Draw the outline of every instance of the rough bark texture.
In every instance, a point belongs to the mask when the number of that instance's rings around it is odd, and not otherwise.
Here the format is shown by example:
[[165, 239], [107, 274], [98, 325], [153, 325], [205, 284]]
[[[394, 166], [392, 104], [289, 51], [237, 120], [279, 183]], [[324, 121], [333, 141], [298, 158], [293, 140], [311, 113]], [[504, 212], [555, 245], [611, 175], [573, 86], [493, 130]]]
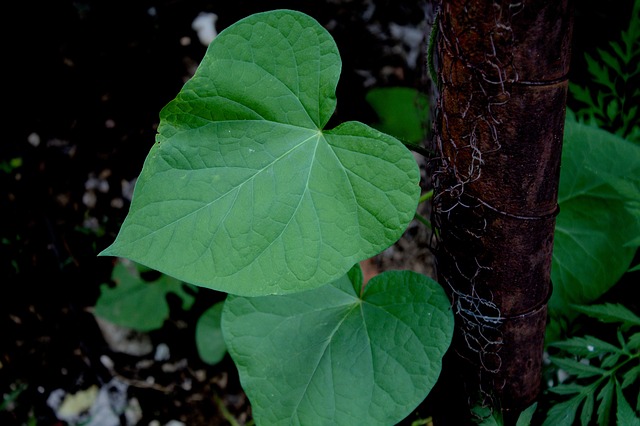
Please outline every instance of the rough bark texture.
[[435, 189], [433, 217], [437, 238], [435, 246], [438, 278], [449, 292], [456, 317], [456, 333], [450, 356], [456, 370], [461, 372], [468, 399], [501, 408], [507, 415], [518, 412], [532, 403], [539, 393], [547, 301], [551, 293], [550, 271], [566, 99], [571, 33], [570, 0], [522, 1], [448, 0], [441, 3], [440, 29], [437, 41], [440, 95], [435, 127], [435, 148], [439, 155], [432, 177]]

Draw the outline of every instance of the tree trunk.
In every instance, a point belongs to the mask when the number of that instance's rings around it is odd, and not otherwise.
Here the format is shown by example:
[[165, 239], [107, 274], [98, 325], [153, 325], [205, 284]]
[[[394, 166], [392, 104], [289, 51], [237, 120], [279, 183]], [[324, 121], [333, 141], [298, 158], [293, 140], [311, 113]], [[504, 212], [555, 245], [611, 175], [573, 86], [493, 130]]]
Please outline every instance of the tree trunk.
[[441, 5], [437, 43], [438, 81], [440, 93], [435, 123], [435, 149], [439, 157], [432, 175], [434, 185], [433, 220], [436, 231], [435, 249], [439, 282], [448, 290], [456, 318], [456, 332], [446, 365], [459, 373], [451, 388], [465, 393], [464, 400], [502, 410], [509, 425], [521, 410], [535, 401], [540, 390], [543, 343], [547, 312], [546, 306], [551, 293], [550, 272], [565, 111], [571, 36], [571, 18], [570, 0], [525, 1], [445, 0]]

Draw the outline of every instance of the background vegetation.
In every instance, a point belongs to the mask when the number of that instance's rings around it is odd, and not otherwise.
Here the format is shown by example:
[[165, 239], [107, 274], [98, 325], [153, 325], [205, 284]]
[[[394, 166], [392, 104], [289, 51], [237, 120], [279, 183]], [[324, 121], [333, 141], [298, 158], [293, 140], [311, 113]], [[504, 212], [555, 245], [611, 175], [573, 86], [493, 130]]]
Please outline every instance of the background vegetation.
[[[244, 1], [225, 6], [179, 2], [122, 4], [95, 2], [48, 2], [15, 12], [22, 25], [10, 51], [12, 82], [8, 89], [9, 112], [7, 139], [0, 149], [0, 184], [2, 188], [0, 268], [5, 295], [1, 299], [0, 391], [3, 397], [0, 414], [2, 424], [54, 424], [55, 418], [46, 398], [59, 387], [70, 393], [108, 382], [115, 372], [102, 356], [107, 353], [116, 363], [119, 375], [138, 367], [134, 380], [154, 376], [167, 381], [131, 390], [144, 408], [140, 424], [156, 419], [163, 423], [175, 417], [194, 425], [204, 417], [248, 419], [249, 411], [230, 364], [211, 354], [221, 348], [197, 348], [198, 318], [219, 300], [219, 294], [185, 288], [150, 271], [142, 271], [143, 282], [165, 281], [153, 300], [166, 307], [143, 317], [147, 324], [127, 324], [150, 333], [153, 343], [171, 342], [171, 361], [189, 358], [189, 365], [163, 378], [160, 361], [145, 373], [131, 356], [111, 352], [91, 312], [105, 286], [118, 271], [110, 260], [95, 255], [112, 241], [125, 216], [132, 186], [155, 135], [159, 110], [173, 98], [204, 53], [190, 24], [201, 10], [214, 10], [219, 16], [219, 29], [265, 6]], [[584, 423], [590, 418], [606, 419], [630, 413], [617, 392], [624, 392], [631, 410], [638, 414], [638, 325], [634, 316], [640, 309], [635, 293], [639, 271], [625, 273], [593, 306], [577, 307], [575, 321], [555, 322], [546, 382], [556, 390], [545, 394], [540, 412], [549, 412], [555, 424], [571, 424], [567, 414], [573, 412]], [[576, 5], [571, 95], [568, 102], [577, 119], [638, 143], [638, 8], [628, 1], [601, 7], [587, 0]], [[397, 65], [397, 57], [380, 55], [385, 49], [365, 37], [363, 20], [352, 17], [366, 10], [365, 5], [338, 2], [325, 5], [278, 5], [303, 10], [325, 24], [336, 18], [332, 32], [343, 54], [345, 72], [338, 92], [339, 108], [335, 121], [347, 118], [372, 123], [378, 119], [366, 100], [368, 88], [355, 70], [373, 69], [379, 86], [403, 86], [423, 89], [425, 84], [419, 65], [415, 68]], [[412, 25], [409, 7], [380, 3], [378, 14]], [[171, 389], [171, 382], [182, 383], [204, 371], [206, 378], [189, 388]], [[381, 79], [385, 65], [404, 70], [402, 78], [392, 73]], [[200, 410], [199, 418], [184, 407], [192, 404]], [[180, 44], [183, 36], [191, 36], [191, 45]], [[202, 402], [189, 400], [194, 393], [202, 396]], [[626, 190], [618, 180], [613, 186]], [[640, 263], [636, 253], [632, 266]]]

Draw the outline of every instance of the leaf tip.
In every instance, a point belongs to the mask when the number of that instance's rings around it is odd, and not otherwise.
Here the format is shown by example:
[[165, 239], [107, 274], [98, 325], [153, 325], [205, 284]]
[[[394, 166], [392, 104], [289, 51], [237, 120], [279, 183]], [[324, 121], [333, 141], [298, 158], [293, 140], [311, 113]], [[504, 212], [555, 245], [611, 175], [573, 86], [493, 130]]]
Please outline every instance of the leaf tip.
[[108, 256], [113, 257], [117, 257], [117, 251], [114, 246], [115, 246], [115, 242], [110, 245], [101, 251], [96, 255], [99, 257], [106, 257]]

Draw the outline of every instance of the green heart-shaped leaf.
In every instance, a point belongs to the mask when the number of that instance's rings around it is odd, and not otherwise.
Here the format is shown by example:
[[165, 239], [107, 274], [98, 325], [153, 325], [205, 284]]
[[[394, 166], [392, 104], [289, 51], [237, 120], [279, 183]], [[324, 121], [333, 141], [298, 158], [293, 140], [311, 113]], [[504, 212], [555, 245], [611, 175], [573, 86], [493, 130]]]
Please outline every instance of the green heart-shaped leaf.
[[332, 130], [322, 130], [335, 109], [335, 91], [341, 66], [339, 54], [332, 37], [315, 20], [301, 13], [281, 10], [253, 15], [225, 29], [212, 43], [195, 75], [162, 111], [157, 143], [151, 149], [137, 183], [130, 211], [115, 242], [100, 254], [126, 257], [187, 282], [230, 293], [250, 296], [293, 292], [318, 287], [343, 275], [355, 263], [378, 253], [398, 240], [413, 217], [419, 196], [419, 170], [412, 154], [397, 140], [361, 123], [347, 122]]
[[633, 242], [640, 233], [640, 148], [624, 139], [600, 129], [566, 120], [559, 195], [560, 214], [557, 219], [555, 232], [552, 268], [552, 278], [554, 289], [550, 302], [551, 309], [556, 313], [566, 313], [569, 303], [585, 304], [594, 301], [612, 287], [629, 268], [637, 247]]
[[425, 398], [439, 376], [442, 358], [450, 343], [453, 330], [453, 319], [449, 301], [440, 285], [426, 276], [410, 271], [390, 271], [374, 277], [362, 291], [362, 271], [357, 265], [350, 273], [330, 284], [317, 289], [291, 295], [249, 298], [229, 296], [223, 309], [222, 328], [229, 351], [238, 368], [243, 388], [249, 397], [257, 424], [349, 425], [360, 424], [393, 424], [405, 417]]

